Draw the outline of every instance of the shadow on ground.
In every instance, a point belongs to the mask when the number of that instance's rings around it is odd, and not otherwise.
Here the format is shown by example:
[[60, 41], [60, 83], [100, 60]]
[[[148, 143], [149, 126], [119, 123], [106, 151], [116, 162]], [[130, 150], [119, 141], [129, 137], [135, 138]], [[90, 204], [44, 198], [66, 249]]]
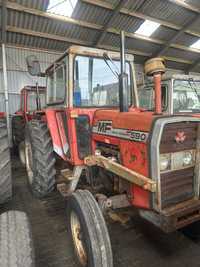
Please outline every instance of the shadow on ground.
[[[168, 235], [163, 233], [136, 215], [134, 215], [128, 225], [124, 226], [109, 220], [108, 224], [113, 250], [115, 267], [170, 267], [195, 267], [200, 266], [200, 246], [198, 242], [195, 242], [179, 231]], [[67, 235], [65, 221], [66, 223], [65, 212], [65, 204], [63, 199], [58, 192], [54, 192], [47, 198], [43, 200], [38, 200], [32, 197], [27, 186], [25, 169], [21, 165], [17, 159], [13, 159], [13, 171], [14, 195], [13, 200], [1, 209], [1, 212], [11, 209], [22, 210], [28, 213], [32, 227], [34, 242], [36, 253], [36, 259], [37, 267], [76, 267], [71, 253], [70, 244]]]

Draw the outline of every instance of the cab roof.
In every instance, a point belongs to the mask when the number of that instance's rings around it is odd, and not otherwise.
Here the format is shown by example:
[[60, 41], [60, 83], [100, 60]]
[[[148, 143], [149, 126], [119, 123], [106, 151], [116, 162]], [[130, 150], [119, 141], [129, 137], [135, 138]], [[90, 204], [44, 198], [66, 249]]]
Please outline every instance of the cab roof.
[[[170, 74], [165, 75], [165, 73], [162, 77], [162, 81], [168, 81], [173, 79], [188, 80], [190, 79], [196, 81], [200, 81], [200, 74], [199, 76], [197, 75], [192, 75], [178, 74], [174, 74], [168, 75]], [[149, 78], [145, 81], [144, 85], [152, 84], [153, 82], [153, 78], [151, 77], [152, 78], [147, 77]]]
[[188, 80], [190, 79], [200, 81], [200, 76], [196, 75], [192, 75], [188, 74], [190, 75], [180, 74], [173, 74], [169, 75], [164, 76], [166, 75], [164, 75], [162, 79], [162, 80], [177, 79]]
[[[47, 68], [46, 72], [54, 66], [54, 64], [59, 62], [68, 54], [74, 54], [97, 57], [103, 57], [103, 54], [106, 53], [113, 59], [120, 59], [120, 52], [117, 52], [109, 50], [97, 48], [88, 47], [82, 46], [72, 45], [65, 51], [61, 57], [60, 57], [52, 64]], [[134, 56], [131, 54], [126, 54], [126, 60], [128, 61], [132, 61], [134, 60]]]

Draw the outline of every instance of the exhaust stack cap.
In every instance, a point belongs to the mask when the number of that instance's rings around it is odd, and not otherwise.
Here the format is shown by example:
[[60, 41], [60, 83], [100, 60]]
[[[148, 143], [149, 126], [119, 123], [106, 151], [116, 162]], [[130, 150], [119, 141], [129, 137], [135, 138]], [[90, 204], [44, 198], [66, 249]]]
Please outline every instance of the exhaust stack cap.
[[145, 63], [144, 70], [146, 75], [148, 76], [152, 76], [156, 73], [164, 74], [166, 71], [165, 63], [165, 59], [163, 58], [154, 58], [147, 60]]

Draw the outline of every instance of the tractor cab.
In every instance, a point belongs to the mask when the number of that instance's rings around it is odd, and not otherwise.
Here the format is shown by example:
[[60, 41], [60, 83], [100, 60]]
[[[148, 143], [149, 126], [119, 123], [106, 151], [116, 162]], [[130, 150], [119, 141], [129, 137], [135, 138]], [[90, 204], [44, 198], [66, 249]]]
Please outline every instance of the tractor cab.
[[[161, 84], [162, 106], [162, 110], [164, 114], [196, 114], [200, 113], [200, 77], [198, 76], [187, 75], [177, 74], [166, 77], [164, 75]], [[138, 88], [138, 91], [140, 107], [144, 108], [146, 110], [154, 110], [154, 86], [151, 80]]]
[[[52, 105], [72, 107], [77, 109], [82, 108], [92, 109], [103, 108], [119, 108], [119, 87], [118, 76], [120, 72], [120, 57], [119, 53], [93, 48], [84, 48], [80, 46], [71, 46], [65, 54], [46, 70], [47, 82], [47, 104], [48, 106]], [[128, 91], [129, 107], [135, 102], [134, 95], [135, 74], [134, 70], [133, 57], [132, 55], [126, 55], [126, 59], [125, 70], [128, 76]]]
[[39, 87], [36, 83], [36, 86], [25, 86], [20, 92], [20, 109], [17, 111], [15, 113], [12, 117], [12, 135], [13, 145], [17, 152], [19, 146], [24, 140], [25, 128], [25, 124], [30, 121], [41, 113], [46, 104], [46, 87], [40, 86]]
[[25, 86], [20, 92], [20, 109], [14, 114], [23, 116], [23, 118], [27, 121], [29, 121], [30, 120], [33, 113], [41, 110], [45, 107], [46, 103], [46, 87], [42, 86], [36, 86], [38, 85], [34, 86]]

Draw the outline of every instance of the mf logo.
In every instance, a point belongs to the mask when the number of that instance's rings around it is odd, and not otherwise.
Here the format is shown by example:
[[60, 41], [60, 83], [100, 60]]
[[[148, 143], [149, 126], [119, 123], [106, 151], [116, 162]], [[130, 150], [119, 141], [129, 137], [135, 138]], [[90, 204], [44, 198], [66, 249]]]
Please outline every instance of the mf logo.
[[112, 122], [110, 121], [101, 121], [99, 122], [98, 123], [98, 132], [103, 132], [104, 133], [111, 130], [112, 128]]

